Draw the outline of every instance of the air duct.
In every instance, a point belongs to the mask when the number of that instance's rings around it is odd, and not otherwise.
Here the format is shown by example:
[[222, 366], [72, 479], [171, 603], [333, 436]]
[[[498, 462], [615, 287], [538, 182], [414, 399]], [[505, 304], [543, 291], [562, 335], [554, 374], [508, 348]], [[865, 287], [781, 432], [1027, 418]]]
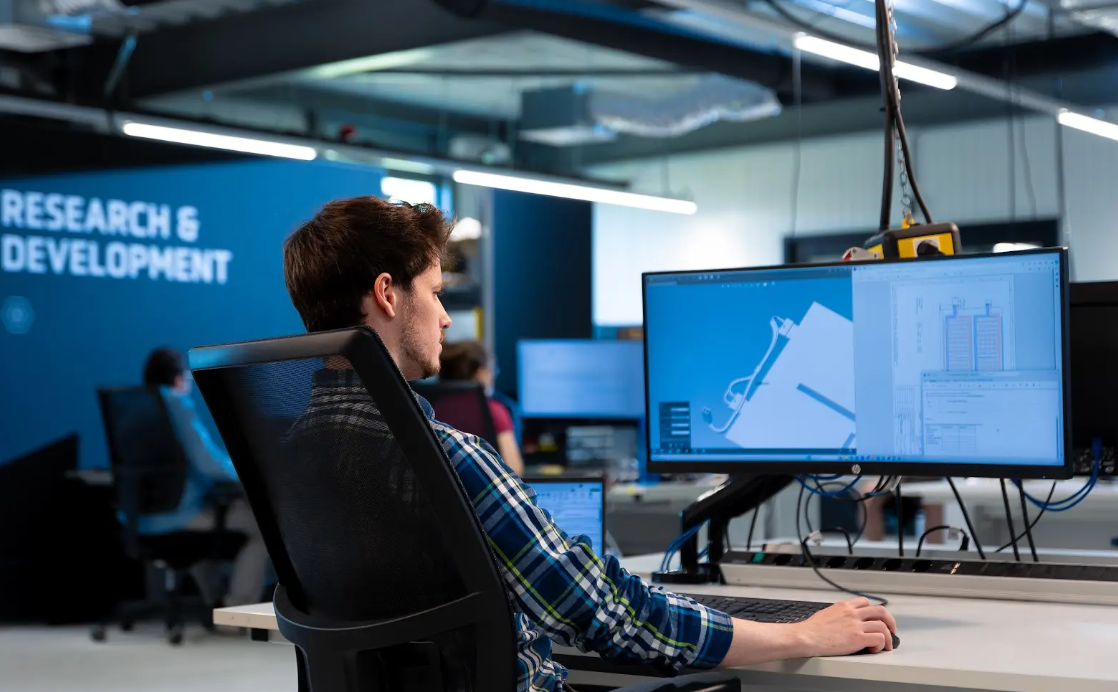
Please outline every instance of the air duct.
[[781, 112], [781, 105], [773, 91], [759, 85], [715, 74], [694, 77], [689, 85], [674, 92], [658, 96], [635, 95], [585, 88], [580, 85], [526, 92], [522, 96], [520, 135], [522, 139], [557, 146], [572, 146], [612, 140], [620, 133], [652, 138], [679, 137], [719, 121], [741, 122], [774, 116]]

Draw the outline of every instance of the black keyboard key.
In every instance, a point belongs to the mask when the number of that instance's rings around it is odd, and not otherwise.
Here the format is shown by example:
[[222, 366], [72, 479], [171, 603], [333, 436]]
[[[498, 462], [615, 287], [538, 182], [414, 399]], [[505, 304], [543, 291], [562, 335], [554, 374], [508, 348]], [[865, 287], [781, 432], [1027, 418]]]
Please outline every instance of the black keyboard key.
[[802, 622], [832, 604], [828, 603], [793, 601], [689, 594], [682, 594], [702, 604], [740, 619], [769, 623], [791, 623]]

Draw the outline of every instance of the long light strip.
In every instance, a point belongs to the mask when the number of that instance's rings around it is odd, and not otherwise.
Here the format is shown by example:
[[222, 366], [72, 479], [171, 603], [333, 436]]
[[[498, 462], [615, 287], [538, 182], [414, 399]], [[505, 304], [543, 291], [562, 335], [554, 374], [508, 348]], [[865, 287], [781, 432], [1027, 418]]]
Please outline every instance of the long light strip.
[[453, 173], [454, 182], [464, 184], [513, 191], [631, 207], [657, 211], [689, 215], [697, 212], [697, 204], [692, 201], [640, 194], [591, 186], [551, 181], [471, 170], [459, 169]]
[[262, 155], [310, 161], [317, 157], [317, 150], [312, 147], [251, 138], [218, 134], [196, 130], [162, 126], [137, 122], [125, 122], [121, 128], [123, 134], [134, 137]]
[[[870, 52], [807, 35], [799, 35], [794, 40], [794, 44], [797, 48], [806, 52], [875, 71], [879, 70], [880, 64], [878, 56]], [[895, 64], [894, 72], [897, 77], [947, 91], [953, 89], [958, 85], [958, 79], [950, 75], [900, 61]]]
[[1060, 124], [1066, 126], [1100, 136], [1114, 140], [1118, 140], [1118, 124], [1093, 118], [1069, 111], [1063, 111], [1057, 115], [1057, 119]]

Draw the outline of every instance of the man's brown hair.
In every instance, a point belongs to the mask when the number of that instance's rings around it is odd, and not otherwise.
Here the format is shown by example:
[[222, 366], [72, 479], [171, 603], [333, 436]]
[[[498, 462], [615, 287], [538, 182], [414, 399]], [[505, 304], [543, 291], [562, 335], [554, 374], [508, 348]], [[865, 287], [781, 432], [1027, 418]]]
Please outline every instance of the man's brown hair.
[[441, 210], [428, 204], [391, 203], [373, 196], [363, 196], [330, 202], [286, 240], [284, 246], [284, 276], [288, 293], [308, 332], [314, 332], [360, 325], [364, 319], [361, 304], [380, 274], [387, 272], [398, 285], [407, 291], [415, 278], [442, 258], [452, 226]]
[[487, 350], [480, 342], [472, 340], [445, 344], [440, 357], [441, 364], [440, 379], [448, 381], [472, 381], [481, 367], [489, 366], [489, 356]]

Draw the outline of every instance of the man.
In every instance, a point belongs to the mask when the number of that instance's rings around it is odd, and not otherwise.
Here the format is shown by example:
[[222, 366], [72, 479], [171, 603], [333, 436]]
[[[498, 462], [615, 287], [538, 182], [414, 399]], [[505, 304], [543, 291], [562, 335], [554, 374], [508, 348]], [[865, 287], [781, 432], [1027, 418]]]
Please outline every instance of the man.
[[[427, 402], [421, 402], [435, 434], [455, 468], [487, 534], [517, 619], [520, 690], [564, 690], [566, 671], [551, 659], [552, 639], [617, 661], [643, 662], [671, 670], [741, 665], [791, 658], [849, 654], [867, 648], [874, 652], [891, 649], [895, 622], [887, 610], [861, 599], [840, 603], [797, 625], [763, 624], [734, 619], [682, 597], [648, 586], [622, 569], [615, 558], [595, 556], [586, 537], [568, 538], [535, 503], [533, 492], [524, 486], [488, 444], [434, 420]], [[408, 382], [438, 374], [443, 336], [451, 322], [438, 297], [442, 289], [441, 257], [449, 236], [449, 225], [440, 211], [429, 205], [390, 204], [372, 196], [331, 202], [289, 238], [284, 245], [284, 274], [289, 295], [309, 332], [364, 325], [376, 331]], [[317, 397], [311, 403], [314, 415], [353, 421], [378, 415], [370, 401], [354, 402], [353, 393], [334, 395], [316, 383]]]
[[[183, 354], [172, 348], [160, 348], [150, 354], [144, 366], [144, 385], [159, 387], [166, 403], [177, 435], [185, 450], [188, 467], [183, 496], [176, 510], [163, 514], [142, 516], [139, 521], [139, 531], [146, 535], [161, 534], [184, 530], [212, 530], [215, 526], [215, 514], [206, 499], [216, 482], [235, 482], [239, 479], [228, 454], [216, 444], [202, 420], [198, 417], [191, 395], [191, 383]], [[228, 606], [250, 604], [259, 601], [268, 567], [267, 551], [250, 509], [244, 501], [237, 501], [231, 505], [226, 516], [226, 526], [229, 531], [244, 534], [247, 540], [235, 559], [228, 596], [223, 597], [214, 591], [209, 565], [200, 565], [193, 575], [208, 602]]]

